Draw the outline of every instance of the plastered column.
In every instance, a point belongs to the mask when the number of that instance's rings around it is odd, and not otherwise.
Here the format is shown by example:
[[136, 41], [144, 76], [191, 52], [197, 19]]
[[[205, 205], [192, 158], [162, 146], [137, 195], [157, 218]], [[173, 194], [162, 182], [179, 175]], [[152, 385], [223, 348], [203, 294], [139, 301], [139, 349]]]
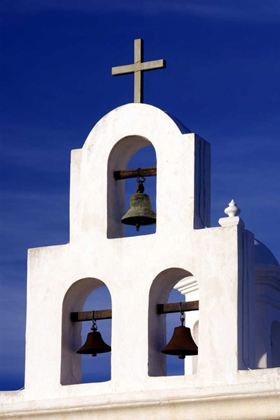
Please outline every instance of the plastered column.
[[209, 383], [223, 382], [227, 383], [235, 383], [238, 366], [238, 298], [239, 276], [239, 260], [237, 244], [240, 231], [238, 225], [220, 229], [208, 229], [205, 231], [197, 231], [196, 236], [203, 236], [207, 252], [203, 253], [203, 264], [197, 269], [196, 276], [199, 286], [200, 311], [199, 318], [199, 342], [198, 373], [202, 380]]

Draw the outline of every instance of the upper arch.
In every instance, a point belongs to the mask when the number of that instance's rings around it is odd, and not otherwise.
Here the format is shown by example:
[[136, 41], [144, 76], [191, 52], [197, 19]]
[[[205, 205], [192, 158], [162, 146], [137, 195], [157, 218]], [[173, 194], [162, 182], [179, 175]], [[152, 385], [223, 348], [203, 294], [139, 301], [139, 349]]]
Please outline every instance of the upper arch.
[[[90, 148], [93, 144], [101, 131], [109, 131], [111, 135], [119, 140], [134, 134], [136, 135], [150, 138], [151, 136], [147, 136], [147, 132], [146, 128], [149, 126], [153, 132], [154, 131], [162, 130], [163, 126], [165, 131], [180, 134], [190, 132], [185, 128], [183, 129], [182, 123], [176, 122], [177, 120], [158, 108], [147, 104], [130, 103], [117, 108], [111, 111], [98, 121], [89, 134], [84, 144], [83, 148]], [[146, 124], [144, 129], [143, 121], [147, 122], [148, 119], [151, 124]]]

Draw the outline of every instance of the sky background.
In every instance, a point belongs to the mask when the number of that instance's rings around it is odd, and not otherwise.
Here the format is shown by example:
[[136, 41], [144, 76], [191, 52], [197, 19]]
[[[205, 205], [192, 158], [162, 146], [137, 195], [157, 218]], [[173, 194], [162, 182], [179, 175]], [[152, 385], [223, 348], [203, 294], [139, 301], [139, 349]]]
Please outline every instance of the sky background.
[[[247, 0], [227, 2], [222, 0], [105, 0], [101, 1], [73, 0], [2, 0], [0, 5], [1, 49], [0, 92], [1, 96], [0, 215], [0, 390], [20, 389], [24, 382], [24, 346], [26, 299], [26, 257], [28, 248], [69, 242], [68, 219], [70, 150], [81, 148], [89, 132], [99, 119], [116, 107], [133, 101], [133, 75], [128, 75], [116, 78], [111, 76], [111, 67], [133, 63], [133, 39], [143, 38], [145, 42], [144, 60], [166, 59], [167, 69], [145, 73], [144, 94], [145, 101], [177, 117], [191, 130], [212, 144], [212, 226], [217, 226], [224, 209], [233, 197], [237, 202], [247, 229], [272, 250], [276, 258], [280, 261], [280, 198], [280, 143], [279, 139], [280, 123], [279, 77], [280, 69], [280, 0]], [[111, 299], [101, 291], [86, 303], [86, 309], [91, 309], [95, 302], [106, 309]], [[131, 162], [131, 167], [138, 167], [138, 160], [147, 167], [155, 161], [151, 151], [147, 150]], [[96, 370], [94, 378], [85, 374], [84, 381], [107, 379], [109, 374], [107, 367], [104, 374]], [[100, 321], [99, 330], [110, 338], [108, 321]], [[87, 361], [87, 371], [92, 370], [93, 359]], [[178, 372], [172, 364], [169, 374]], [[88, 323], [83, 333], [90, 332]]]

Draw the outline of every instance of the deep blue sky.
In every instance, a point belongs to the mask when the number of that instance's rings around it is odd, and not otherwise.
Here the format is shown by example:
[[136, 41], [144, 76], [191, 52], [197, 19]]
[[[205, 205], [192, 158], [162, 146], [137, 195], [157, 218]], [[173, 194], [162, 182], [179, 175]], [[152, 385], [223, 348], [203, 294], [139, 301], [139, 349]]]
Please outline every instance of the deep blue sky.
[[280, 68], [280, 4], [278, 0], [247, 0], [231, 2], [219, 0], [144, 0], [137, 2], [126, 0], [89, 1], [85, 0], [3, 0], [0, 5], [1, 41], [1, 75], [0, 79], [1, 109], [0, 228], [0, 389], [15, 389], [23, 386], [26, 282], [26, 254], [27, 248], [68, 242], [68, 215], [70, 150], [82, 147], [88, 133], [101, 117], [116, 107], [133, 101], [133, 79], [132, 75], [115, 78], [111, 76], [111, 67], [131, 63], [133, 59], [133, 39], [142, 37], [145, 42], [145, 60], [166, 58], [167, 69], [146, 73], [145, 78], [145, 102], [156, 106], [174, 115], [195, 132], [212, 144], [212, 226], [216, 226], [228, 202], [234, 197], [242, 211], [241, 215], [247, 228], [269, 247], [280, 261], [280, 198], [280, 144], [279, 140], [280, 122], [279, 78]]

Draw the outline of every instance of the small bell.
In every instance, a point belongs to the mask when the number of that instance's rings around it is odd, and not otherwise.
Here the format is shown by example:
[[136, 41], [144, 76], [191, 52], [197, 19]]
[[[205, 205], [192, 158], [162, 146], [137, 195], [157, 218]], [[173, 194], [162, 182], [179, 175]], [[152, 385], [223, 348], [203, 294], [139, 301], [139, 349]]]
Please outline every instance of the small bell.
[[138, 185], [136, 194], [133, 194], [130, 199], [130, 205], [129, 209], [126, 214], [122, 217], [121, 221], [123, 224], [132, 225], [136, 227], [136, 231], [139, 231], [140, 226], [152, 225], [156, 223], [156, 215], [152, 209], [149, 195], [144, 193], [144, 187], [143, 183], [145, 182], [145, 178], [143, 176], [142, 178], [138, 177], [137, 181]]
[[93, 320], [93, 324], [91, 328], [91, 330], [94, 332], [88, 333], [87, 338], [85, 344], [75, 353], [82, 354], [92, 354], [93, 357], [100, 353], [104, 353], [109, 352], [111, 351], [111, 347], [104, 342], [101, 335], [97, 330], [96, 320]]
[[177, 355], [179, 359], [183, 359], [187, 356], [192, 356], [198, 354], [198, 348], [193, 339], [191, 335], [190, 327], [189, 329], [183, 325], [184, 321], [184, 315], [181, 310], [181, 316], [180, 318], [181, 322], [181, 326], [175, 327], [172, 338], [167, 345], [163, 348], [161, 352], [165, 354], [172, 355]]

